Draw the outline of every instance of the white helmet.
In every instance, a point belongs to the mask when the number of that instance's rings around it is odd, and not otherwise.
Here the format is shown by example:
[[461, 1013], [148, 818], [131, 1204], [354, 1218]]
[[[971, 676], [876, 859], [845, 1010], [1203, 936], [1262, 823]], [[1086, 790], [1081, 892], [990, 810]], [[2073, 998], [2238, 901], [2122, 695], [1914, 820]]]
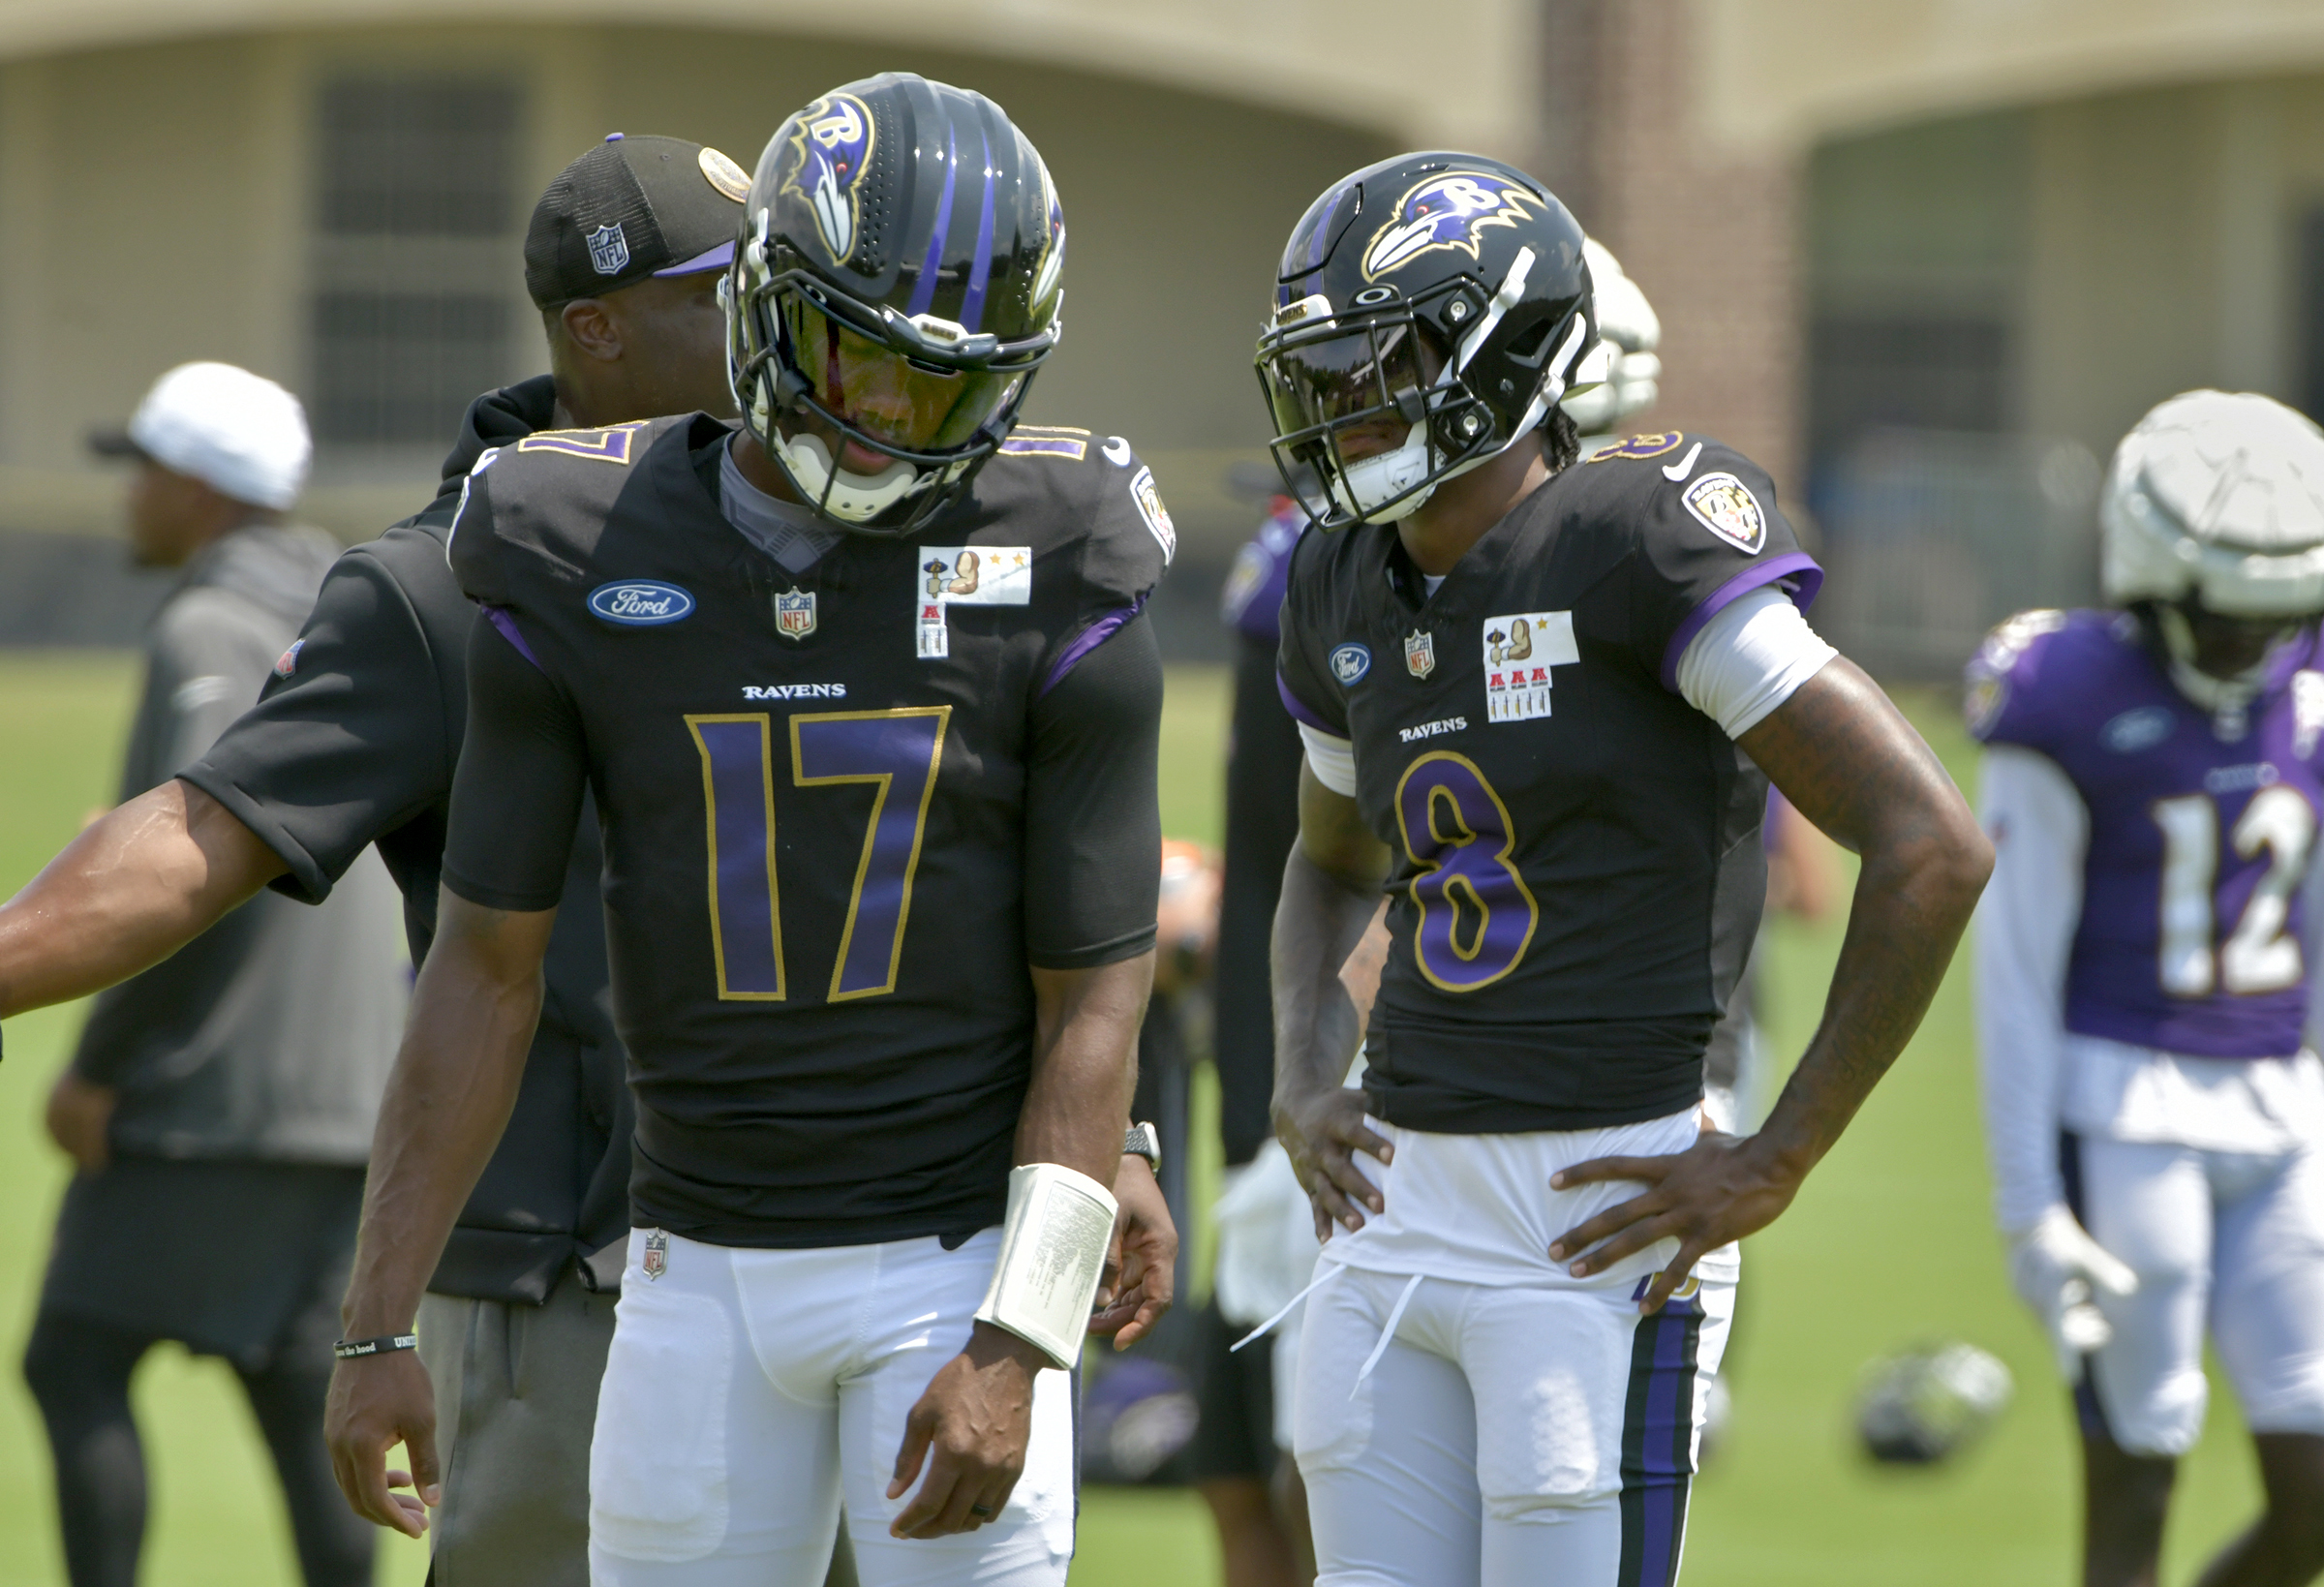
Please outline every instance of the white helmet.
[[2114, 454], [2101, 503], [2103, 591], [2110, 605], [2148, 599], [2173, 603], [2194, 595], [2209, 612], [2239, 618], [2299, 618], [2324, 611], [2324, 431], [2297, 412], [2261, 394], [2196, 390], [2173, 397], [2154, 409], [2125, 437]]
[[1624, 417], [1651, 406], [1659, 394], [1660, 360], [1657, 354], [1661, 332], [1660, 320], [1641, 289], [1626, 274], [1616, 257], [1595, 238], [1585, 238], [1583, 248], [1592, 278], [1600, 339], [1583, 356], [1572, 383], [1579, 388], [1560, 404], [1583, 435], [1607, 433]]

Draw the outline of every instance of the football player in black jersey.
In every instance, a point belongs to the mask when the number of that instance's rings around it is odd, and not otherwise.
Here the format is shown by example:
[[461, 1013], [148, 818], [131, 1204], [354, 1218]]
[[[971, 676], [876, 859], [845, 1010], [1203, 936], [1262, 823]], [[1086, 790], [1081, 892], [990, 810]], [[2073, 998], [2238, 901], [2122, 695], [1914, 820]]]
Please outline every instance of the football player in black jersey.
[[[827, 93], [782, 125], [758, 163], [725, 295], [742, 429], [703, 415], [529, 437], [476, 464], [449, 542], [453, 569], [488, 614], [471, 640], [470, 722], [450, 811], [442, 917], [380, 1128], [348, 1328], [334, 1435], [345, 1483], [375, 1515], [394, 1509], [379, 1457], [423, 1391], [397, 1350], [438, 1242], [506, 1113], [584, 787], [600, 812], [609, 958], [638, 1115], [629, 1254], [592, 1454], [592, 1579], [608, 1586], [818, 1582], [842, 1495], [865, 1582], [1061, 1583], [1073, 1543], [1072, 1423], [1067, 1373], [1107, 1262], [1136, 1035], [1151, 973], [1159, 855], [1156, 768], [1160, 662], [1143, 608], [1175, 545], [1152, 477], [1120, 439], [1015, 423], [1027, 384], [1056, 338], [1064, 224], [1040, 156], [988, 99], [893, 74]], [[1172, 1252], [1159, 1238], [1123, 1260], [1111, 1306], [1148, 1326]]]
[[[1666, 1584], [1676, 1576], [1703, 1394], [1730, 1316], [1738, 1239], [1777, 1216], [1917, 1024], [1990, 869], [1991, 849], [1933, 754], [1871, 682], [1808, 630], [1799, 612], [1821, 577], [1777, 510], [1767, 475], [1710, 438], [1638, 436], [1577, 465], [1575, 427], [1558, 407], [1594, 327], [1581, 232], [1558, 201], [1522, 171], [1470, 155], [1416, 154], [1362, 169], [1330, 188], [1292, 232], [1259, 361], [1286, 473], [1322, 528], [1295, 552], [1283, 614], [1280, 687], [1306, 738], [1300, 838], [1287, 868], [1274, 938], [1275, 1120], [1328, 1238], [1300, 1350], [1293, 1429], [1324, 1581]], [[1824, 1021], [1762, 1132], [1738, 1140], [1699, 1119], [1702, 1055], [1762, 906], [1765, 779], [1863, 858], [1862, 879]], [[1394, 944], [1370, 1019], [1362, 1089], [1343, 1088], [1356, 1024], [1336, 971], [1386, 890]]]

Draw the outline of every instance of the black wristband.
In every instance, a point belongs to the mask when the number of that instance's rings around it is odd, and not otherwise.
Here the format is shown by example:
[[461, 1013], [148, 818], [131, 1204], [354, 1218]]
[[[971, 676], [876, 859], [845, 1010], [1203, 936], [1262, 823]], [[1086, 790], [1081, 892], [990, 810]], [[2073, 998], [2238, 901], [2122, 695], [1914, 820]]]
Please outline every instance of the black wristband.
[[340, 1359], [349, 1359], [417, 1349], [417, 1334], [408, 1333], [377, 1337], [360, 1340], [339, 1340], [333, 1345], [333, 1355]]

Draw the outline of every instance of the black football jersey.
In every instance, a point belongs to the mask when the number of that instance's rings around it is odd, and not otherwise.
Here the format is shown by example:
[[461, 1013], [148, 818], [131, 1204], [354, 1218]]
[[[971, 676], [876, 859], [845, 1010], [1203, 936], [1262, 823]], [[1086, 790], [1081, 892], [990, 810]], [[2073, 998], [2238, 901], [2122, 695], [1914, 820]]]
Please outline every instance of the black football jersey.
[[629, 1052], [638, 1120], [631, 1213], [638, 1221], [729, 1246], [813, 1246], [966, 1234], [999, 1220], [1032, 1048], [1035, 1007], [1028, 967], [1090, 968], [1151, 946], [1160, 861], [1155, 769], [1161, 670], [1143, 604], [1166, 567], [1172, 532], [1149, 474], [1122, 442], [1075, 431], [1020, 429], [938, 524], [902, 542], [851, 534], [797, 577], [747, 540], [720, 513], [717, 465], [732, 428], [700, 416], [532, 437], [477, 465], [450, 542], [453, 570], [488, 619], [472, 640], [470, 729], [454, 792], [444, 882], [473, 902], [521, 911], [552, 905], [583, 778], [595, 792], [606, 853], [602, 886], [618, 1021]]
[[1747, 592], [1778, 582], [1804, 604], [1822, 578], [1780, 513], [1766, 473], [1712, 440], [1669, 433], [1634, 438], [1560, 473], [1519, 504], [1462, 558], [1431, 596], [1390, 524], [1304, 536], [1293, 560], [1279, 659], [1282, 692], [1295, 717], [1353, 743], [1359, 806], [1369, 828], [1392, 849], [1390, 923], [1395, 941], [1369, 1027], [1365, 1086], [1382, 1117], [1418, 1129], [1463, 1134], [1590, 1128], [1665, 1116], [1699, 1099], [1704, 1045], [1744, 962], [1764, 900], [1764, 778], [1716, 724], [1676, 693], [1679, 657], [1712, 616]]

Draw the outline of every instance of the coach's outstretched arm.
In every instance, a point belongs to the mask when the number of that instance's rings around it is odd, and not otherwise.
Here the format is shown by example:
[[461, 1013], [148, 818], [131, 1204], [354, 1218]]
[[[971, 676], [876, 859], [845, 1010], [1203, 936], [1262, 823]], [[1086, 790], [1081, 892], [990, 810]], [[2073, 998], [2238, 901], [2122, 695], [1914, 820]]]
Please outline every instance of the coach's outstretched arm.
[[[344, 1338], [364, 1340], [411, 1333], [421, 1298], [457, 1217], [492, 1154], [514, 1105], [542, 999], [541, 967], [557, 911], [513, 912], [486, 907], [442, 891], [437, 934], [417, 982], [406, 1035], [382, 1104], [370, 1165], [357, 1253], [343, 1314]], [[430, 1380], [415, 1352], [404, 1350], [337, 1362], [326, 1410], [325, 1434], [340, 1486], [359, 1515], [416, 1537], [424, 1532], [441, 1478], [434, 1441], [434, 1402]], [[412, 1472], [386, 1472], [385, 1452], [399, 1442], [406, 1446]], [[418, 1499], [390, 1490], [408, 1484], [417, 1487]]]
[[0, 909], [0, 1019], [104, 990], [164, 960], [286, 870], [281, 859], [219, 803], [183, 780], [173, 778], [113, 809], [87, 827]]
[[1792, 804], [1823, 831], [1862, 857], [1849, 925], [1821, 1022], [1762, 1129], [1749, 1138], [1708, 1134], [1686, 1153], [1665, 1157], [1598, 1159], [1552, 1176], [1555, 1189], [1604, 1180], [1643, 1180], [1649, 1190], [1567, 1232], [1549, 1250], [1578, 1276], [1594, 1273], [1661, 1238], [1678, 1238], [1678, 1255], [1655, 1279], [1640, 1302], [1641, 1311], [1656, 1311], [1704, 1254], [1771, 1223], [1789, 1204], [1807, 1174], [1830, 1148], [1924, 1016], [1993, 867], [1993, 850], [1970, 808], [1925, 743], [1871, 680], [1846, 659], [1834, 659], [1737, 742]]

